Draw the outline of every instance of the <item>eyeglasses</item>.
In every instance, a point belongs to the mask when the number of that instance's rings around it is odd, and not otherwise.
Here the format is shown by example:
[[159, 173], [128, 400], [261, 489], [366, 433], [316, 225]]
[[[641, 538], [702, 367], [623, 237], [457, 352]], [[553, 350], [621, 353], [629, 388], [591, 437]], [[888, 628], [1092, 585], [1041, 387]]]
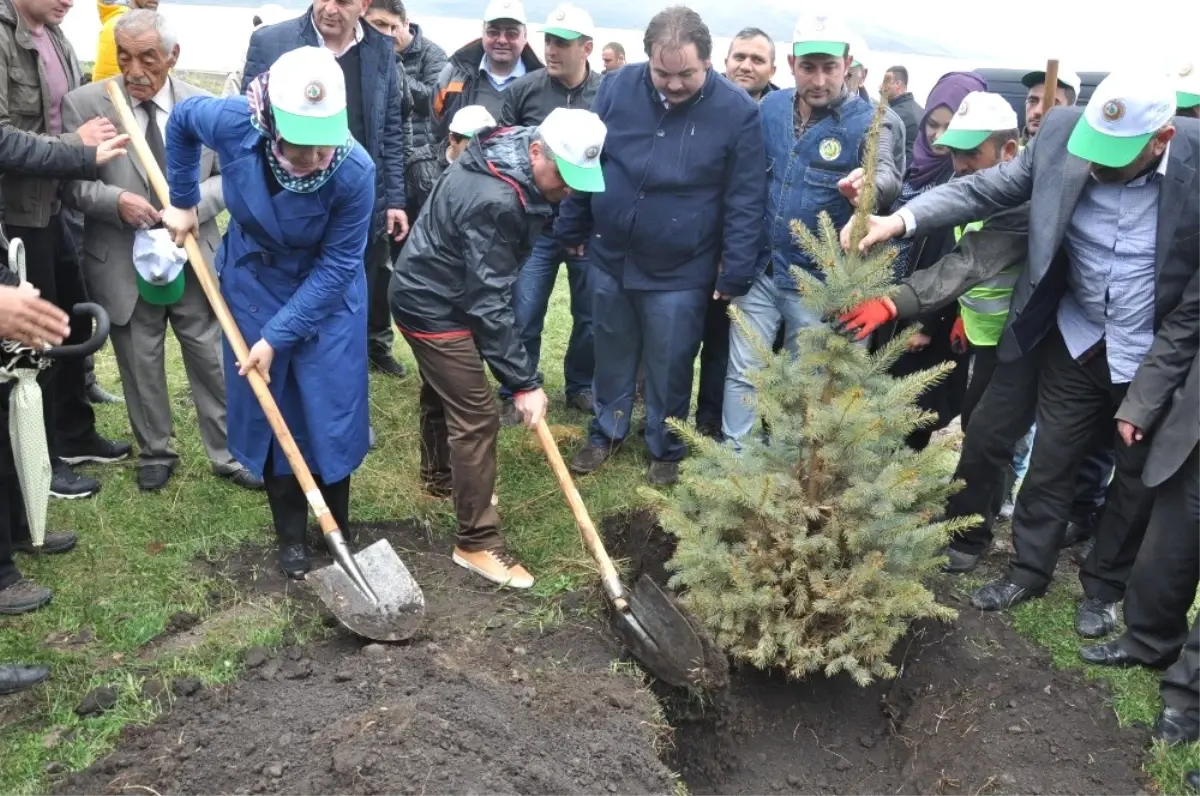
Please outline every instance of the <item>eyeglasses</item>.
[[502, 28], [488, 27], [485, 31], [485, 35], [490, 39], [498, 39], [502, 38], [508, 41], [515, 41], [519, 39], [523, 31], [519, 28]]

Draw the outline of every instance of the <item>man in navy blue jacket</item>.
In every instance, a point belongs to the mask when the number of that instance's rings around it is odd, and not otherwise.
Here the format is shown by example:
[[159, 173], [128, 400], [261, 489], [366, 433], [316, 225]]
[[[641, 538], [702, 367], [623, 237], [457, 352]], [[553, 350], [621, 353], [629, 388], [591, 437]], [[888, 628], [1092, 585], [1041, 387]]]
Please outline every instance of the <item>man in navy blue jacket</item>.
[[686, 446], [666, 425], [667, 418], [687, 420], [694, 369], [710, 297], [728, 298], [745, 294], [753, 279], [766, 202], [766, 162], [758, 107], [747, 93], [711, 69], [712, 35], [697, 13], [679, 5], [660, 12], [649, 23], [644, 40], [649, 63], [631, 64], [604, 77], [592, 107], [609, 129], [602, 160], [607, 189], [603, 194], [575, 194], [562, 204], [554, 235], [567, 247], [586, 247], [592, 269], [594, 334], [597, 354], [594, 381], [595, 415], [587, 444], [570, 463], [577, 475], [593, 472], [617, 449], [629, 432], [639, 360], [645, 364], [646, 440], [652, 459], [647, 479], [658, 486], [673, 483]]
[[375, 209], [364, 262], [368, 287], [368, 353], [374, 369], [395, 376], [404, 376], [404, 368], [392, 357], [393, 334], [387, 296], [390, 275], [388, 234], [398, 241], [407, 235], [409, 224], [406, 208], [404, 141], [401, 96], [393, 40], [361, 21], [370, 0], [315, 0], [314, 5], [298, 18], [260, 27], [252, 34], [244, 68], [242, 92], [283, 54], [303, 46], [326, 47], [334, 53], [346, 79], [348, 119], [352, 135], [376, 164]]

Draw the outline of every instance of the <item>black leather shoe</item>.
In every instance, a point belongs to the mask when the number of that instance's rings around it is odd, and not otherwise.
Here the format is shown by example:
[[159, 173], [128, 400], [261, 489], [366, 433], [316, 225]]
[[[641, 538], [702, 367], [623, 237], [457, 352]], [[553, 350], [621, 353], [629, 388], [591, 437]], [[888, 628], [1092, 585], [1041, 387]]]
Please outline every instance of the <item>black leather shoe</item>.
[[169, 465], [161, 464], [150, 464], [139, 467], [137, 473], [138, 486], [140, 490], [149, 492], [161, 490], [167, 486], [172, 474], [172, 469]]
[[603, 445], [597, 446], [589, 444], [577, 452], [570, 462], [569, 469], [577, 475], [588, 475], [600, 468], [613, 454], [616, 450], [616, 446]]
[[123, 397], [109, 392], [102, 387], [98, 383], [94, 382], [88, 386], [86, 395], [89, 403], [94, 405], [111, 404], [124, 404], [125, 401]]
[[502, 426], [515, 426], [520, 425], [523, 421], [521, 413], [516, 407], [512, 399], [502, 400], [499, 412], [500, 422]]
[[946, 551], [948, 559], [947, 564], [943, 566], [942, 572], [950, 574], [963, 574], [973, 572], [976, 568], [983, 554], [973, 554], [957, 550], [952, 547], [948, 547]]
[[971, 602], [976, 608], [986, 611], [993, 611], [1006, 610], [1036, 597], [1040, 597], [1045, 593], [1045, 589], [1035, 590], [1022, 587], [1005, 578], [1000, 578], [985, 585], [974, 592], [971, 597]]
[[0, 695], [6, 695], [20, 692], [40, 683], [49, 677], [50, 671], [48, 667], [39, 665], [31, 666], [12, 663], [0, 664]]
[[36, 548], [31, 540], [27, 539], [13, 544], [15, 550], [29, 554], [58, 554], [65, 553], [75, 548], [77, 541], [77, 534], [70, 531], [60, 532], [46, 531], [44, 537], [42, 548]]
[[719, 423], [696, 423], [696, 431], [699, 435], [707, 437], [719, 442], [724, 441], [724, 436]]
[[1087, 663], [1100, 666], [1123, 668], [1143, 665], [1143, 662], [1137, 659], [1122, 646], [1119, 639], [1108, 642], [1080, 647], [1079, 652], [1080, 658]]
[[1164, 706], [1157, 719], [1154, 732], [1154, 739], [1165, 743], [1169, 746], [1173, 746], [1186, 743], [1193, 743], [1200, 739], [1200, 722], [1173, 708]]
[[586, 414], [590, 415], [594, 413], [594, 406], [593, 393], [589, 390], [584, 390], [580, 392], [566, 397], [566, 404], [568, 408]]
[[1187, 772], [1185, 776], [1185, 782], [1189, 789], [1196, 791], [1200, 791], [1200, 770], [1193, 769]]
[[1075, 627], [1079, 635], [1085, 638], [1098, 638], [1111, 634], [1117, 627], [1117, 602], [1107, 602], [1098, 598], [1085, 597], [1079, 604], [1075, 620]]
[[1069, 522], [1060, 545], [1060, 549], [1064, 549], [1078, 545], [1094, 538], [1095, 525], [1083, 524], [1073, 521]]
[[279, 563], [281, 568], [288, 577], [294, 579], [302, 579], [311, 567], [309, 556], [304, 544], [283, 545], [279, 552]]
[[249, 471], [244, 468], [227, 473], [220, 474], [222, 478], [239, 487], [253, 491], [259, 491], [265, 489], [265, 483], [262, 479], [254, 475]]
[[19, 615], [32, 612], [48, 604], [52, 598], [52, 591], [48, 588], [39, 585], [28, 579], [22, 578], [0, 590], [0, 614], [9, 615]]
[[376, 354], [371, 356], [369, 361], [372, 369], [380, 373], [397, 378], [402, 378], [406, 376], [407, 372], [403, 364], [399, 362], [389, 353], [387, 354]]
[[653, 460], [650, 465], [646, 475], [646, 479], [651, 485], [661, 487], [674, 485], [678, 480], [678, 475], [679, 461], [669, 461]]

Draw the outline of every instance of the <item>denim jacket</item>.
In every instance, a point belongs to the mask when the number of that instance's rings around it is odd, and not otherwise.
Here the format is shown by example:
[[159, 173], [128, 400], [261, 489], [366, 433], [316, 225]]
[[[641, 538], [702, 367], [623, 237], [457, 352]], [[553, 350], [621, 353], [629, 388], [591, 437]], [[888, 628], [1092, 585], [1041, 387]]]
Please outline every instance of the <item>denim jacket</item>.
[[795, 89], [772, 91], [760, 104], [767, 161], [769, 186], [764, 224], [764, 251], [759, 254], [758, 273], [771, 266], [774, 284], [781, 289], [796, 289], [789, 269], [794, 264], [820, 277], [821, 272], [795, 240], [791, 230], [791, 222], [797, 219], [816, 232], [820, 212], [827, 212], [838, 230], [851, 218], [853, 207], [838, 191], [838, 181], [858, 167], [863, 142], [871, 124], [873, 107], [857, 96], [848, 96], [826, 115], [809, 126], [797, 140], [794, 107]]

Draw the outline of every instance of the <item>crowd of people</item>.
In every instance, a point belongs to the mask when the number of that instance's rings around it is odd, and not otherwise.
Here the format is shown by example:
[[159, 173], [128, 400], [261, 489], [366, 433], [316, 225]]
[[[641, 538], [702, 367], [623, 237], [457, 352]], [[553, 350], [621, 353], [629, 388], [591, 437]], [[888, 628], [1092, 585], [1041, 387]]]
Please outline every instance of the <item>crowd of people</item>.
[[[63, 0], [0, 0], [0, 49], [10, 67], [0, 82], [4, 232], [26, 244], [29, 283], [0, 288], [0, 336], [40, 347], [87, 336], [64, 312], [86, 295], [106, 309], [144, 491], [164, 488], [177, 462], [163, 356], [168, 323], [180, 343], [204, 448], [216, 475], [267, 493], [286, 574], [302, 578], [308, 569], [307, 502], [244, 376], [255, 368], [267, 381], [335, 519], [349, 529], [351, 476], [374, 443], [367, 397], [368, 370], [404, 378], [393, 344], [398, 329], [420, 372], [421, 484], [431, 495], [452, 499], [458, 523], [454, 561], [497, 584], [528, 589], [535, 579], [505, 544], [495, 493], [499, 426], [540, 424], [550, 402], [541, 385], [541, 335], [561, 265], [566, 267], [572, 328], [563, 363], [566, 407], [591, 417], [586, 442], [569, 463], [578, 476], [600, 471], [632, 434], [644, 436], [650, 484], [672, 485], [687, 447], [667, 421], [689, 419], [698, 359], [697, 430], [738, 450], [748, 435], [770, 435], [754, 411], [760, 340], [793, 351], [798, 330], [825, 323], [875, 349], [902, 335], [908, 350], [892, 368], [897, 377], [949, 360], [958, 367], [919, 400], [934, 420], [907, 439], [918, 450], [957, 416], [966, 434], [945, 518], [983, 518], [948, 545], [946, 572], [971, 573], [991, 546], [997, 518], [1011, 515], [1014, 554], [1009, 571], [972, 594], [979, 610], [1003, 610], [1046, 593], [1062, 548], [1077, 547], [1083, 588], [1075, 629], [1089, 640], [1124, 632], [1079, 650], [1094, 665], [1164, 667], [1159, 739], [1191, 743], [1200, 733], [1200, 628], [1187, 622], [1200, 574], [1199, 368], [1200, 330], [1200, 83], [1194, 71], [1118, 70], [1097, 85], [1083, 108], [1078, 74], [1028, 71], [1025, 120], [974, 71], [944, 74], [921, 107], [900, 64], [888, 69], [885, 96], [873, 96], [861, 38], [835, 17], [802, 16], [787, 45], [794, 90], [775, 87], [776, 42], [754, 26], [736, 34], [721, 65], [702, 17], [682, 5], [657, 12], [644, 32], [645, 61], [630, 64], [617, 41], [600, 49], [603, 72], [593, 70], [595, 25], [585, 8], [563, 3], [544, 21], [542, 54], [527, 43], [529, 19], [520, 0], [490, 0], [477, 39], [447, 54], [410, 21], [401, 0], [320, 0], [295, 19], [257, 20], [244, 64], [217, 98], [173, 75], [180, 44], [156, 0], [97, 3], [103, 25], [91, 84], [58, 25], [71, 5]], [[863, 247], [896, 240], [896, 288], [825, 320], [801, 302], [792, 269], [822, 273], [789, 231], [793, 219], [814, 227], [822, 213], [846, 231], [863, 189], [868, 135], [878, 102], [887, 105], [873, 165], [875, 206]], [[85, 361], [65, 359], [41, 377], [55, 496], [79, 498], [100, 488], [70, 465], [127, 458], [134, 446], [97, 434]], [[0, 613], [19, 614], [45, 606], [51, 591], [20, 576], [12, 554], [33, 550], [6, 432], [0, 431]], [[171, 252], [192, 234], [219, 274], [222, 292], [251, 351], [237, 362], [204, 295]], [[105, 92], [110, 80], [124, 93], [171, 191], [163, 207]], [[46, 672], [16, 665], [0, 670], [0, 691], [26, 687]], [[42, 553], [68, 552], [74, 534], [47, 533]], [[645, 403], [644, 426], [631, 426], [637, 399]], [[731, 304], [747, 324], [730, 328]]]

